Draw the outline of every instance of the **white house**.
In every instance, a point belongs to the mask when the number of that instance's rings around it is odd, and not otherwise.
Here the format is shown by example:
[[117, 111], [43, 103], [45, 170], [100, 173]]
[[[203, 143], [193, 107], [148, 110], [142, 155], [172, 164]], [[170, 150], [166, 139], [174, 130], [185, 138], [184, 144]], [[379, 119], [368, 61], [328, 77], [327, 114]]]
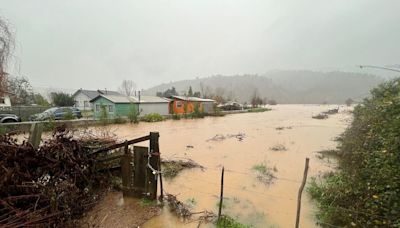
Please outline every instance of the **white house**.
[[101, 90], [88, 90], [78, 89], [73, 95], [73, 97], [75, 101], [75, 107], [76, 107], [81, 110], [92, 110], [93, 108], [92, 104], [90, 103], [90, 99], [91, 100], [98, 96], [102, 94], [105, 95], [122, 96], [121, 94], [115, 91]]
[[157, 113], [161, 115], [168, 115], [169, 113], [169, 105], [170, 101], [169, 99], [155, 96], [140, 96], [140, 100], [139, 101], [139, 96], [134, 96], [130, 97], [133, 98], [138, 106], [139, 111], [141, 116], [152, 113]]

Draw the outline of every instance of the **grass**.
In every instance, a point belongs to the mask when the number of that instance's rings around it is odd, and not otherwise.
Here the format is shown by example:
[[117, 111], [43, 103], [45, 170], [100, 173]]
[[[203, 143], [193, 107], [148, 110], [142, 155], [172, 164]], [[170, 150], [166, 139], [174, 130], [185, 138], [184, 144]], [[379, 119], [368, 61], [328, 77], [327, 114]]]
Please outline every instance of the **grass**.
[[141, 207], [143, 207], [152, 206], [156, 204], [156, 201], [148, 199], [149, 198], [144, 198], [140, 199], [139, 203]]
[[142, 121], [149, 122], [159, 122], [164, 120], [164, 117], [157, 113], [149, 113], [151, 114], [147, 114], [141, 118]]
[[270, 184], [273, 180], [275, 177], [274, 172], [276, 172], [278, 171], [276, 167], [271, 168], [269, 167], [264, 163], [260, 163], [253, 166], [252, 169], [253, 170], [255, 171], [257, 175], [257, 179], [262, 182], [266, 184]]
[[269, 111], [272, 109], [266, 108], [250, 108], [252, 109], [248, 109], [247, 112], [252, 112], [253, 113], [258, 112], [262, 112]]
[[241, 222], [237, 221], [238, 220], [227, 215], [223, 215], [216, 223], [216, 227], [219, 228], [249, 228], [253, 226], [249, 225], [248, 225], [240, 223]]

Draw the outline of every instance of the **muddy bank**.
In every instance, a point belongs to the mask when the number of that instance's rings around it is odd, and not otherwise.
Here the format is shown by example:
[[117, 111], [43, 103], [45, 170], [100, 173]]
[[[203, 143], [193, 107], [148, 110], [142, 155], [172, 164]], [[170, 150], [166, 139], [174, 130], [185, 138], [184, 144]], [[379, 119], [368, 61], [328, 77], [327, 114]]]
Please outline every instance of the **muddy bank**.
[[85, 215], [79, 222], [78, 225], [81, 227], [102, 227], [107, 228], [111, 227], [115, 228], [136, 227], [140, 226], [153, 217], [161, 213], [161, 207], [155, 203], [144, 200], [127, 198], [123, 198], [122, 194], [121, 192], [111, 191], [104, 198], [89, 211]]
[[[316, 151], [334, 149], [336, 144], [333, 140], [344, 130], [351, 119], [348, 107], [341, 107], [338, 114], [333, 115], [322, 121], [310, 117], [314, 115], [338, 107], [326, 105], [276, 105], [272, 111], [261, 113], [246, 113], [218, 118], [207, 117], [203, 119], [195, 119], [175, 121], [171, 120], [155, 123], [141, 123], [137, 125], [118, 125], [110, 126], [120, 140], [138, 137], [152, 131], [160, 131], [160, 150], [163, 158], [169, 160], [190, 159], [202, 165], [204, 169], [186, 169], [182, 171], [173, 179], [165, 180], [164, 185], [166, 191], [177, 196], [181, 202], [193, 202], [193, 211], [210, 210], [216, 212], [217, 208], [221, 167], [225, 165], [225, 190], [226, 204], [222, 212], [237, 218], [242, 222], [257, 227], [273, 226], [284, 227], [293, 227], [295, 219], [297, 193], [304, 167], [304, 159], [310, 156], [310, 165], [309, 176], [315, 176], [324, 171], [331, 169], [324, 161], [316, 157]], [[197, 223], [186, 223], [173, 216], [167, 209], [163, 209], [161, 214], [144, 224], [144, 227], [197, 227]], [[314, 227], [314, 209], [307, 196], [303, 195], [301, 227]], [[264, 164], [268, 167], [277, 168], [273, 173], [275, 178], [272, 184], [267, 185], [259, 181], [253, 167], [259, 164]], [[278, 145], [283, 145], [285, 150], [270, 150]], [[239, 137], [227, 137], [233, 135]]]

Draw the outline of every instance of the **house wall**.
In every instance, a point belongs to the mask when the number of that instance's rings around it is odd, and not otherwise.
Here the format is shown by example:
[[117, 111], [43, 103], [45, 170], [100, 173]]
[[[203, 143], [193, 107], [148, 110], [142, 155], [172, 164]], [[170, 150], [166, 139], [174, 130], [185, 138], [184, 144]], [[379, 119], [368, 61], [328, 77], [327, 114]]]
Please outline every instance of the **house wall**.
[[130, 113], [134, 111], [135, 112], [137, 112], [138, 108], [136, 103], [120, 103], [115, 105], [116, 107], [116, 115], [122, 117], [127, 117], [129, 114]]
[[[196, 102], [177, 100], [173, 100], [172, 103], [172, 109], [174, 114], [185, 114], [193, 113], [195, 108], [195, 105], [198, 105], [200, 111], [203, 111], [203, 104], [200, 102]], [[186, 109], [185, 111], [185, 107], [186, 105]]]
[[74, 97], [75, 103], [75, 107], [76, 107], [80, 110], [92, 110], [93, 108], [92, 104], [90, 102], [90, 98], [86, 95], [81, 92], [78, 92]]
[[141, 116], [152, 113], [157, 113], [161, 115], [168, 115], [169, 113], [169, 103], [167, 102], [163, 102], [165, 103], [140, 103], [139, 106], [140, 112], [140, 116]]
[[111, 119], [115, 118], [116, 116], [116, 105], [112, 102], [102, 97], [101, 97], [92, 102], [94, 113], [95, 120], [96, 119], [100, 119], [102, 114], [102, 106], [106, 106], [106, 110], [108, 118]]
[[213, 113], [214, 111], [214, 102], [202, 102], [203, 111], [206, 113]]

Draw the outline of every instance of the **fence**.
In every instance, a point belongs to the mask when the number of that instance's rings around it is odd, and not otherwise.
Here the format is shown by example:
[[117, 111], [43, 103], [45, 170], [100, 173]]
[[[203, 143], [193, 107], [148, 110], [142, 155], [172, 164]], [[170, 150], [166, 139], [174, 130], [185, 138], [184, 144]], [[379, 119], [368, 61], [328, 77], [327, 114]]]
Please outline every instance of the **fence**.
[[14, 114], [18, 116], [24, 121], [29, 119], [29, 116], [39, 113], [40, 113], [48, 109], [50, 107], [38, 106], [13, 106], [9, 107], [1, 107], [0, 110], [0, 114]]

